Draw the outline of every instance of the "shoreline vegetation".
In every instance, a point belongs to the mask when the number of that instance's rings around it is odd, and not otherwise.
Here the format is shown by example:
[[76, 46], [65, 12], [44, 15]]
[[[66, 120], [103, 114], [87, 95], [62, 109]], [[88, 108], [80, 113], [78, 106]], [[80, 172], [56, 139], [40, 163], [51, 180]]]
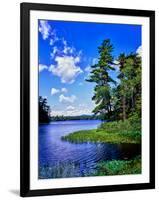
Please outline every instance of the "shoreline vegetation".
[[141, 142], [141, 123], [138, 121], [128, 120], [124, 120], [126, 121], [105, 122], [100, 125], [97, 129], [87, 130], [83, 130], [71, 133], [65, 136], [62, 136], [61, 139], [67, 141], [74, 143], [93, 142], [95, 142], [100, 143], [98, 142], [105, 143], [119, 143], [117, 144], [123, 143], [140, 144]]
[[[74, 143], [92, 142], [99, 143], [105, 143], [120, 144], [124, 143], [131, 144], [141, 144], [141, 124], [140, 120], [134, 120], [133, 118], [128, 120], [123, 121], [107, 122], [102, 123], [97, 129], [89, 130], [84, 130], [75, 132], [61, 137], [62, 140], [67, 141]], [[120, 160], [102, 161], [97, 163], [97, 167], [96, 172], [92, 175], [95, 176], [118, 175], [135, 174], [141, 174], [141, 155], [139, 155], [129, 160]]]
[[[141, 157], [140, 155], [128, 160], [118, 160], [102, 161], [97, 163], [97, 166], [95, 170], [92, 170], [92, 172], [87, 174], [83, 173], [82, 176], [83, 177], [94, 176], [101, 176], [120, 175], [139, 174], [141, 174]], [[52, 166], [46, 165], [39, 167], [39, 179], [43, 179], [58, 178], [79, 177], [81, 175], [80, 172], [80, 163], [75, 163], [71, 162], [63, 163], [61, 162], [56, 165]], [[72, 172], [72, 168], [74, 169]]]
[[141, 156], [139, 155], [132, 159], [128, 160], [118, 160], [106, 161], [102, 161], [97, 164], [97, 169], [94, 175], [97, 176], [115, 175], [120, 175], [137, 174], [141, 174]]

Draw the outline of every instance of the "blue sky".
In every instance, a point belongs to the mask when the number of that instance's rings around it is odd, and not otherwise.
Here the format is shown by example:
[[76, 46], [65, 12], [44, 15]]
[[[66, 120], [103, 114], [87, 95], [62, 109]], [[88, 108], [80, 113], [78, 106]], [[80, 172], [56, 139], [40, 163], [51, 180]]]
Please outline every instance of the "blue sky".
[[[38, 44], [39, 64], [39, 95], [47, 98], [52, 111], [52, 115], [75, 115], [90, 114], [95, 105], [91, 99], [93, 95], [93, 90], [94, 84], [84, 81], [89, 75], [91, 65], [96, 63], [98, 58], [98, 47], [104, 39], [110, 39], [114, 47], [113, 55], [115, 61], [119, 54], [123, 52], [127, 54], [133, 52], [141, 53], [141, 25], [110, 24], [82, 22], [74, 22], [46, 20], [39, 20]], [[118, 72], [118, 66], [115, 71], [110, 73], [115, 80]]]

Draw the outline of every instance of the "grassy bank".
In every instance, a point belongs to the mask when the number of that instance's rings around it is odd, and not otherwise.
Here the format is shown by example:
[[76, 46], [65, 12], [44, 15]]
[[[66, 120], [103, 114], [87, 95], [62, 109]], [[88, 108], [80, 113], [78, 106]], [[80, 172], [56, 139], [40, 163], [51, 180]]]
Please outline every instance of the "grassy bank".
[[68, 162], [61, 163], [63, 162], [61, 162], [53, 166], [45, 165], [41, 167], [39, 167], [39, 179], [61, 178], [74, 177], [81, 177], [96, 176], [100, 176], [119, 175], [136, 174], [140, 174], [141, 172], [141, 157], [139, 156], [136, 157], [130, 160], [121, 160], [103, 161], [98, 163], [97, 166], [96, 170], [91, 171], [91, 170], [84, 173], [81, 172], [81, 170], [80, 163]]
[[138, 156], [131, 160], [119, 160], [105, 161], [98, 163], [97, 168], [97, 170], [95, 174], [94, 175], [98, 176], [115, 175], [137, 174], [141, 174], [141, 158], [142, 157]]
[[78, 131], [62, 137], [61, 139], [64, 140], [76, 143], [89, 142], [96, 142], [115, 143], [132, 143], [136, 144], [141, 142], [141, 130], [140, 123], [138, 122], [133, 122], [129, 120], [125, 120], [127, 121], [110, 122], [102, 123], [97, 129], [89, 130], [84, 130]]

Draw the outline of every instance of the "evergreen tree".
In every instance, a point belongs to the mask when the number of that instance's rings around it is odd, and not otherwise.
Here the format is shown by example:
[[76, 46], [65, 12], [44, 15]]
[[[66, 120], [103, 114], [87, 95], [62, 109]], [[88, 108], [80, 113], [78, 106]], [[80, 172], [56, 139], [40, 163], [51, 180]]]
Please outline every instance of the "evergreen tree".
[[99, 58], [98, 59], [98, 63], [92, 66], [91, 65], [92, 70], [90, 73], [90, 77], [87, 81], [96, 83], [96, 85], [94, 89], [94, 95], [92, 98], [92, 100], [94, 100], [96, 104], [96, 106], [94, 110], [92, 111], [96, 114], [100, 114], [103, 118], [104, 119], [110, 119], [112, 111], [111, 96], [111, 85], [112, 83], [115, 84], [115, 82], [111, 77], [109, 74], [110, 69], [111, 70], [114, 70], [113, 63], [113, 55], [112, 57], [113, 46], [108, 38], [102, 42], [101, 46], [98, 47]]
[[127, 57], [126, 59], [126, 57], [124, 53], [123, 53], [119, 55], [118, 59], [120, 72], [118, 76], [118, 77], [120, 80], [120, 85], [118, 86], [119, 96], [119, 100], [121, 103], [121, 108], [119, 109], [122, 109], [122, 113], [121, 115], [123, 120], [127, 119], [126, 118], [126, 94], [127, 86], [125, 82], [125, 76], [124, 71]]
[[50, 118], [51, 120], [50, 115], [50, 106], [47, 105], [47, 99], [40, 96], [39, 97], [39, 123], [46, 123], [50, 122]]
[[120, 114], [119, 112], [120, 117], [124, 120], [129, 117], [133, 114], [137, 112], [138, 117], [141, 117], [141, 57], [140, 57], [136, 54], [130, 54], [126, 56], [124, 55], [126, 54], [120, 54], [118, 58], [119, 64], [120, 73], [119, 73], [118, 77], [120, 80], [120, 82], [117, 88], [118, 94], [118, 100], [121, 105], [120, 106]]
[[118, 57], [119, 74], [118, 75], [119, 82], [115, 88], [112, 84], [117, 84], [110, 75], [110, 71], [114, 69], [113, 57], [112, 55], [113, 47], [109, 39], [102, 41], [102, 45], [98, 47], [98, 52], [99, 54], [98, 61], [95, 65], [91, 66], [91, 70], [89, 79], [87, 81], [95, 83], [94, 91], [94, 95], [91, 99], [95, 101], [96, 106], [93, 111], [95, 115], [99, 114], [102, 119], [113, 120], [121, 120], [119, 119], [125, 120], [131, 117], [135, 117], [137, 119], [141, 119], [141, 58], [137, 53], [132, 53], [128, 55], [121, 53]]

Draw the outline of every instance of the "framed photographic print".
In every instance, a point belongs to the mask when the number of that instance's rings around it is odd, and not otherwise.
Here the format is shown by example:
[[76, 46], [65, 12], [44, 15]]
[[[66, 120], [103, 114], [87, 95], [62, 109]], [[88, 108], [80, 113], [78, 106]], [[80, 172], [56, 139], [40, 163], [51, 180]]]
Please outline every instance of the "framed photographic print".
[[21, 8], [21, 186], [20, 193], [22, 197], [29, 196], [97, 192], [127, 190], [150, 189], [155, 188], [155, 15], [155, 11], [108, 8], [42, 4], [22, 3]]

